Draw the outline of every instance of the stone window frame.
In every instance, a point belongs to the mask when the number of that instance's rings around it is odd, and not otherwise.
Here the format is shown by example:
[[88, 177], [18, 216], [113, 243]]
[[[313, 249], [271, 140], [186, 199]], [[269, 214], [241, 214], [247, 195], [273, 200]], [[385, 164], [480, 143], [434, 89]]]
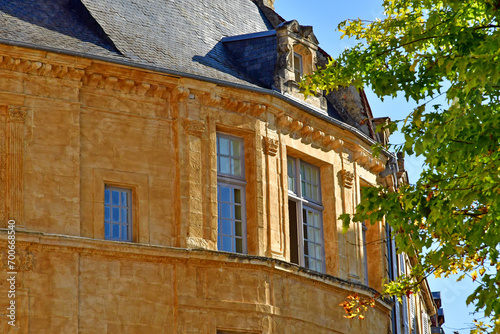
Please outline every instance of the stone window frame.
[[93, 213], [93, 238], [105, 240], [104, 221], [104, 192], [106, 186], [119, 188], [130, 189], [132, 200], [132, 212], [131, 219], [133, 224], [130, 242], [149, 244], [150, 240], [149, 227], [149, 212], [148, 208], [149, 196], [149, 180], [148, 175], [130, 172], [100, 169], [93, 169], [92, 191]]
[[[248, 252], [247, 241], [247, 228], [246, 205], [246, 196], [245, 159], [245, 151], [244, 138], [217, 131], [216, 134], [216, 148], [217, 170], [217, 250], [223, 251], [220, 247], [221, 237], [228, 237], [235, 240], [233, 244], [232, 242], [230, 252], [245, 254]], [[241, 209], [241, 236], [236, 235], [236, 218], [234, 213], [229, 220], [232, 222], [230, 235], [225, 234], [221, 234], [221, 227], [220, 229], [221, 220], [220, 213], [222, 201], [220, 201], [220, 187], [224, 187], [240, 191], [240, 203], [236, 203], [232, 202], [231, 211], [233, 214], [236, 210], [236, 204], [240, 204]], [[239, 157], [241, 157], [240, 162], [240, 168], [241, 174], [237, 175], [232, 173], [224, 173], [219, 171], [221, 157], [219, 147], [219, 140], [222, 138], [238, 142], [240, 148]], [[241, 251], [237, 251], [236, 239], [242, 239]], [[229, 157], [232, 166], [233, 157], [224, 155], [224, 157]], [[235, 192], [231, 192], [231, 199], [233, 199]]]
[[[288, 190], [288, 200], [292, 201], [296, 204], [297, 236], [298, 240], [297, 241], [299, 253], [298, 255], [299, 265], [306, 268], [310, 269], [310, 267], [306, 266], [304, 244], [305, 244], [303, 228], [304, 228], [304, 220], [303, 213], [305, 209], [313, 212], [319, 213], [320, 219], [320, 233], [321, 259], [316, 257], [312, 258], [317, 261], [321, 260], [321, 266], [320, 270], [315, 269], [311, 269], [322, 273], [326, 273], [326, 258], [324, 234], [323, 215], [324, 208], [322, 204], [321, 187], [321, 168], [296, 157], [287, 154], [287, 171], [289, 167], [288, 163], [292, 161], [295, 169], [292, 179], [295, 184], [295, 192]], [[301, 165], [312, 167], [317, 170], [318, 176], [318, 186], [319, 200], [315, 202], [313, 199], [304, 197], [302, 193], [302, 183], [300, 171]]]

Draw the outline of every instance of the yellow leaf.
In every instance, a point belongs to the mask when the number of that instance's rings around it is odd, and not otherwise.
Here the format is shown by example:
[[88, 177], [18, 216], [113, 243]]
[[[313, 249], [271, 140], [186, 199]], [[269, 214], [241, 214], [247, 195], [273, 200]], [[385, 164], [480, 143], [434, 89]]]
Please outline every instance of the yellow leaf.
[[477, 271], [474, 271], [471, 275], [472, 280], [475, 281], [478, 277]]
[[410, 67], [410, 71], [415, 72], [415, 68], [418, 63], [418, 58], [416, 58], [413, 63]]
[[486, 269], [485, 268], [481, 268], [479, 271], [480, 275], [483, 276], [486, 271]]

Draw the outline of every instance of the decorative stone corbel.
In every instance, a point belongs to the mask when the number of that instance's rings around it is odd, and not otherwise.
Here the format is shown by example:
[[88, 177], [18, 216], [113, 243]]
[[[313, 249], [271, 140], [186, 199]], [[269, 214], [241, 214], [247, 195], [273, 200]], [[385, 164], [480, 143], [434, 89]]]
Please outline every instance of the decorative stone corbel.
[[250, 111], [253, 116], [257, 117], [261, 115], [263, 113], [267, 111], [267, 106], [262, 104], [253, 104]]
[[213, 107], [219, 105], [221, 102], [221, 97], [216, 95], [215, 93], [207, 93], [199, 95], [199, 98], [203, 104], [204, 105]]
[[279, 141], [278, 140], [266, 137], [264, 137], [264, 141], [265, 153], [268, 155], [272, 156], [276, 156], [277, 154], [278, 149], [279, 145]]
[[186, 119], [184, 122], [184, 127], [187, 133], [194, 136], [199, 137], [201, 137], [205, 131], [205, 123], [199, 120], [192, 120]]
[[189, 96], [190, 94], [190, 90], [187, 88], [177, 86], [171, 93], [171, 102], [182, 102], [186, 100]]
[[343, 183], [344, 187], [350, 189], [353, 187], [354, 179], [355, 174], [351, 171], [348, 171], [344, 169], [341, 171], [342, 175]]

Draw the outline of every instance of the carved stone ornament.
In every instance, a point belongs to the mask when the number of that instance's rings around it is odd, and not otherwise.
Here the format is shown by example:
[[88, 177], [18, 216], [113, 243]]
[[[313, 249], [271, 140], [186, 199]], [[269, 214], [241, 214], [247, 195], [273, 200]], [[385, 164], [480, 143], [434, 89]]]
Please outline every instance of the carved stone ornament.
[[23, 107], [15, 106], [9, 106], [8, 111], [9, 121], [23, 123], [25, 120], [27, 113], [27, 108]]
[[0, 269], [4, 271], [28, 271], [32, 270], [33, 266], [34, 255], [31, 252], [19, 250], [15, 252], [14, 266], [13, 268], [9, 267], [7, 250], [2, 250], [0, 253]]
[[345, 188], [351, 189], [353, 186], [354, 177], [354, 173], [350, 171], [343, 169], [341, 173], [342, 173], [343, 183]]
[[195, 120], [185, 120], [184, 123], [184, 127], [187, 133], [194, 136], [199, 137], [201, 137], [205, 131], [205, 123], [201, 121]]
[[278, 150], [279, 144], [278, 140], [273, 139], [266, 137], [264, 138], [265, 146], [265, 153], [271, 156], [276, 156]]

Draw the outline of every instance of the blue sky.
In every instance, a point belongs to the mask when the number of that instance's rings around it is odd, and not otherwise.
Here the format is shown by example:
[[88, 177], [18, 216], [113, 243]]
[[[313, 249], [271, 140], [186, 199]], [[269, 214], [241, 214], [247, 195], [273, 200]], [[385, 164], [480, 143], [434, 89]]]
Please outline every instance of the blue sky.
[[[336, 30], [338, 23], [345, 20], [358, 18], [370, 20], [383, 17], [382, 0], [310, 0], [306, 1], [292, 0], [276, 0], [275, 5], [276, 11], [287, 20], [296, 19], [302, 25], [313, 25], [314, 32], [324, 50], [334, 57], [341, 53], [345, 48], [356, 44], [356, 40], [340, 39], [341, 33]], [[429, 283], [433, 291], [441, 291], [446, 322], [444, 326], [445, 332], [450, 334], [457, 330], [460, 334], [470, 333], [468, 329], [474, 319], [481, 319], [480, 314], [472, 315], [473, 307], [467, 307], [465, 301], [467, 297], [475, 288], [477, 283], [473, 283], [469, 277], [460, 282], [456, 282], [457, 274], [454, 278], [442, 279], [429, 278]], [[390, 116], [392, 120], [404, 119], [415, 106], [414, 102], [408, 102], [403, 98], [379, 100], [370, 90], [366, 89], [367, 95], [374, 117]], [[405, 162], [411, 182], [415, 182], [422, 170], [422, 159], [413, 157], [406, 157]], [[403, 142], [403, 136], [395, 133], [391, 138], [391, 142], [395, 144]]]

